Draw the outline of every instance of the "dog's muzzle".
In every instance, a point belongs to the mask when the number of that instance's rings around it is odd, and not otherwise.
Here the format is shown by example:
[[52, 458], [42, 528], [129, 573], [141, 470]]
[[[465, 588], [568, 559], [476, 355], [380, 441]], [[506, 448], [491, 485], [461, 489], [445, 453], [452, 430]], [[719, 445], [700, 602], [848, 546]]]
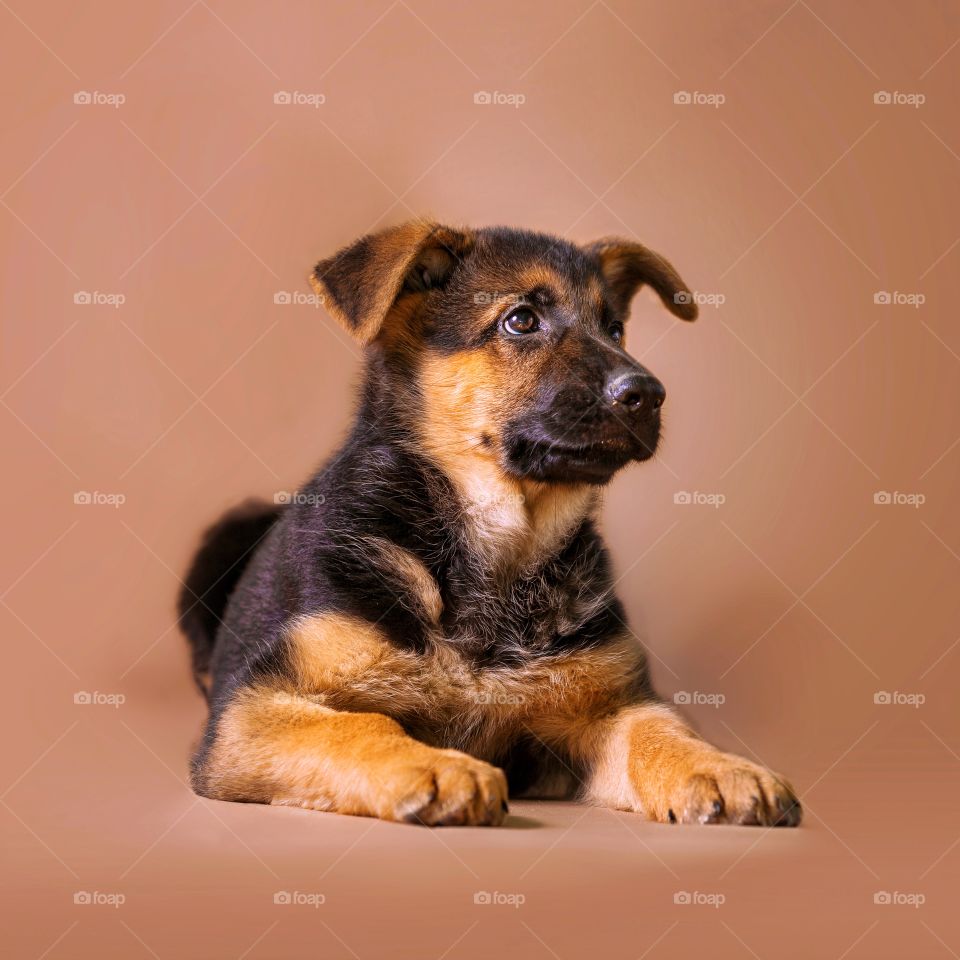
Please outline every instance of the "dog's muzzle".
[[627, 462], [648, 460], [655, 452], [660, 433], [660, 410], [667, 394], [662, 383], [641, 367], [614, 370], [599, 387], [592, 389], [583, 384], [566, 384], [542, 400], [535, 408], [518, 416], [509, 426], [504, 435], [505, 466], [511, 473], [545, 482], [606, 484]]

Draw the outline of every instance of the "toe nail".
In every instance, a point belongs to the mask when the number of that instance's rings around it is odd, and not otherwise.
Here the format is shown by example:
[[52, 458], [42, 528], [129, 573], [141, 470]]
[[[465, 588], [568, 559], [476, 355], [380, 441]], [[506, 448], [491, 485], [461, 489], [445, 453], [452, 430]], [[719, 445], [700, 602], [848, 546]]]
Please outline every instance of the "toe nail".
[[670, 823], [676, 823], [677, 821], [676, 815], [672, 809], [668, 809], [668, 818]]

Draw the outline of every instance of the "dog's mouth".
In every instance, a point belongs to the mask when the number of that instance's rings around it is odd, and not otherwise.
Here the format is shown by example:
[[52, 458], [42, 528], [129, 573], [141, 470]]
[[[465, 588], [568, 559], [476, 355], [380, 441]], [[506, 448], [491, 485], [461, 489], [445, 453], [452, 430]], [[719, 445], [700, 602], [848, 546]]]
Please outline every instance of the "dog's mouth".
[[516, 431], [506, 441], [504, 445], [508, 469], [515, 474], [539, 481], [561, 483], [588, 483], [598, 485], [606, 484], [615, 473], [631, 461], [643, 461], [653, 456], [659, 437], [659, 424], [647, 424], [641, 435], [596, 436], [572, 439], [547, 437], [540, 431]]

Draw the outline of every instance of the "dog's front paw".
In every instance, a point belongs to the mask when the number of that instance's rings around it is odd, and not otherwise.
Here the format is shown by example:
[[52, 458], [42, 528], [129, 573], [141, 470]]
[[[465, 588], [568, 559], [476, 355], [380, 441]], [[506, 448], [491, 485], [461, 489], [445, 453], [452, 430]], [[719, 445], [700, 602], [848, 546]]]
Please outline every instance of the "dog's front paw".
[[644, 812], [652, 819], [664, 822], [699, 823], [722, 823], [773, 826], [798, 826], [802, 816], [802, 809], [793, 789], [782, 777], [765, 768], [740, 757], [705, 748], [672, 759], [660, 769], [638, 763], [634, 773], [634, 782]]
[[501, 825], [507, 813], [507, 781], [502, 770], [457, 750], [428, 749], [421, 757], [396, 765], [383, 780], [379, 815], [386, 819], [436, 826], [459, 825]]

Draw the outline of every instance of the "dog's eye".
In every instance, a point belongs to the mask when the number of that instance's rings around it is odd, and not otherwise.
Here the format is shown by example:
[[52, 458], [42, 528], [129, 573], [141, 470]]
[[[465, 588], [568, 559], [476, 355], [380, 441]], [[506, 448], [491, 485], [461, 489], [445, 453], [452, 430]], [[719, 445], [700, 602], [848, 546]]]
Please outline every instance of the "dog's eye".
[[527, 307], [520, 307], [510, 312], [504, 319], [502, 325], [505, 331], [513, 335], [522, 335], [534, 332], [539, 328], [539, 321], [537, 315]]
[[624, 332], [623, 324], [617, 323], [610, 328], [609, 333], [610, 336], [613, 341], [618, 344], [623, 340]]

